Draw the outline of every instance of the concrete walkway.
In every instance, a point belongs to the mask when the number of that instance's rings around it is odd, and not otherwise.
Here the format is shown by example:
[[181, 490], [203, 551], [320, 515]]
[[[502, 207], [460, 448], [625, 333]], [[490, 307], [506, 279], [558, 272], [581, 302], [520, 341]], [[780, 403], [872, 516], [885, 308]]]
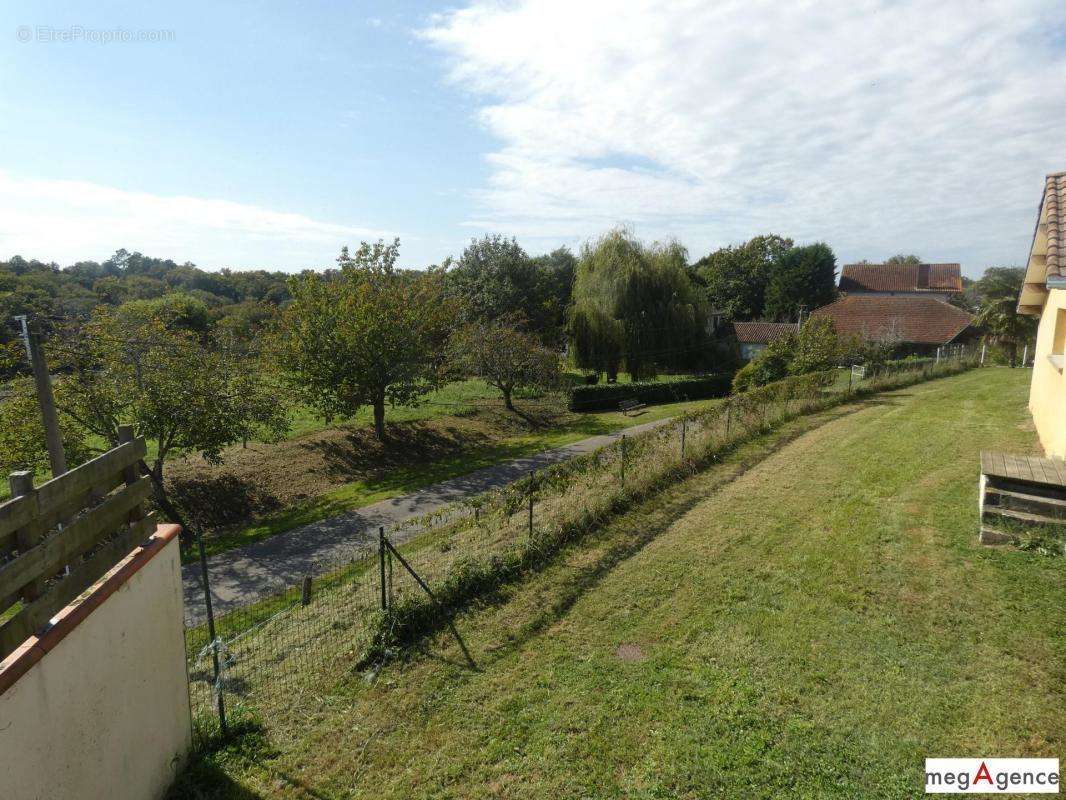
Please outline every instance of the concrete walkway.
[[[209, 557], [208, 561], [214, 612], [221, 614], [249, 604], [300, 582], [310, 572], [317, 575], [325, 566], [344, 563], [376, 540], [378, 526], [391, 527], [465, 498], [506, 485], [526, 476], [530, 471], [564, 461], [581, 454], [591, 452], [620, 438], [622, 434], [633, 435], [670, 423], [672, 419], [662, 419], [638, 425], [616, 433], [592, 437], [569, 445], [499, 464], [429, 486], [413, 493], [381, 501], [338, 516], [301, 526], [261, 541]], [[191, 563], [182, 568], [186, 624], [198, 624], [205, 619], [204, 600], [199, 563]], [[391, 539], [398, 544], [419, 532], [409, 528], [397, 533]]]

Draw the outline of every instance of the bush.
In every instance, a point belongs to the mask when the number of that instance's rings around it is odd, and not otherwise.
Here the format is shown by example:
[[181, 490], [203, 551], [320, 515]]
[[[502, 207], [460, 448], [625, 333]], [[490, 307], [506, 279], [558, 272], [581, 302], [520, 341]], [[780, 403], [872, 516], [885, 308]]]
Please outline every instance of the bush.
[[795, 356], [797, 341], [795, 336], [789, 336], [772, 342], [752, 360], [737, 372], [732, 381], [732, 390], [736, 393], [743, 392], [787, 377], [790, 372], [790, 366]]
[[276, 497], [251, 483], [231, 473], [226, 473], [212, 478], [179, 479], [169, 482], [168, 491], [179, 507], [185, 510], [187, 517], [207, 529], [214, 529], [244, 521], [279, 509], [281, 504]]
[[730, 389], [730, 379], [728, 375], [717, 374], [674, 381], [647, 382], [627, 384], [610, 384], [578, 386], [571, 389], [569, 407], [573, 411], [584, 411], [616, 409], [622, 400], [634, 398], [649, 405], [726, 396]]

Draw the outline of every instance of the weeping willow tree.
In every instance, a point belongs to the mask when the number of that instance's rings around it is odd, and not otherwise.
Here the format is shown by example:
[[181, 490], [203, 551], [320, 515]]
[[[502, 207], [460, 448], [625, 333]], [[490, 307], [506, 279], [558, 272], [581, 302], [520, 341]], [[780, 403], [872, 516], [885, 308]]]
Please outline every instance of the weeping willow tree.
[[703, 302], [686, 269], [687, 253], [678, 243], [645, 245], [623, 229], [616, 229], [583, 247], [575, 278], [570, 324], [571, 349], [576, 366], [607, 374], [609, 380], [615, 379], [623, 365], [635, 380], [651, 378], [661, 369], [680, 370], [700, 365], [707, 355], [706, 313]]

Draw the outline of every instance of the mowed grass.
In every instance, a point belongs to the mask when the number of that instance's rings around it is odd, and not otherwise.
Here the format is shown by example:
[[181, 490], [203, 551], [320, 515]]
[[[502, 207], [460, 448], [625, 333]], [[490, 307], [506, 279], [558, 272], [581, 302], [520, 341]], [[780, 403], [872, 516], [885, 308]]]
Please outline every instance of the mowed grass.
[[386, 665], [372, 680], [352, 670], [329, 679], [330, 690], [288, 699], [289, 711], [270, 711], [267, 742], [232, 748], [197, 767], [177, 791], [220, 797], [530, 798], [911, 797], [921, 795], [925, 756], [1063, 756], [1066, 646], [1061, 612], [1066, 598], [1063, 561], [1011, 549], [988, 549], [976, 544], [977, 454], [982, 447], [1028, 452], [1035, 444], [1025, 410], [1027, 372], [985, 368], [791, 423], [606, 526], [542, 572], [455, 621], [479, 667], [468, 669], [454, 640], [441, 634], [403, 664]]
[[[472, 378], [450, 383], [423, 397], [418, 405], [407, 407], [388, 407], [386, 413], [388, 421], [393, 423], [421, 421], [447, 416], [458, 416], [472, 412], [486, 401], [497, 401], [500, 396], [499, 390], [480, 379]], [[297, 403], [291, 410], [289, 437], [293, 438], [331, 427], [313, 408]], [[364, 407], [345, 424], [355, 426], [373, 424], [372, 408]], [[564, 382], [569, 385], [583, 383], [580, 373], [568, 372], [564, 374]], [[663, 381], [683, 380], [692, 376], [668, 374], [659, 376], [654, 380]], [[537, 394], [520, 388], [514, 396], [520, 406], [521, 400]], [[632, 379], [626, 372], [618, 376], [618, 383], [631, 383]]]

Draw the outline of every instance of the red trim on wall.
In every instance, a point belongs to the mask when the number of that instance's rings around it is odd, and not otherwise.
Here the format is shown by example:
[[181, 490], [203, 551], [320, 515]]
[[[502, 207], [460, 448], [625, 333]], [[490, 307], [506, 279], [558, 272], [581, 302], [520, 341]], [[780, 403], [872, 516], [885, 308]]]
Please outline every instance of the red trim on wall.
[[161, 524], [145, 544], [135, 549], [109, 572], [82, 597], [62, 609], [52, 618], [50, 626], [38, 636], [32, 636], [0, 663], [0, 694], [4, 693], [107, 599], [126, 583], [180, 533], [181, 527], [175, 524]]

